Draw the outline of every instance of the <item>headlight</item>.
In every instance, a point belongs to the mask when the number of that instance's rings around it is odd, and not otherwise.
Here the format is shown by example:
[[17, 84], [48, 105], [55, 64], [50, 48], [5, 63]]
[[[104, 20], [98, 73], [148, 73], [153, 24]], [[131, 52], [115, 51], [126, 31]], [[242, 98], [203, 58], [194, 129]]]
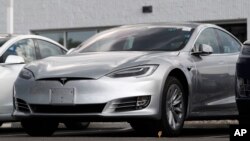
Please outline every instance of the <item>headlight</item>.
[[109, 77], [115, 78], [126, 77], [134, 77], [132, 76], [141, 77], [148, 76], [150, 75], [157, 69], [158, 65], [141, 65], [139, 66], [131, 67], [115, 71], [107, 75]]
[[30, 79], [34, 77], [33, 73], [29, 70], [28, 69], [24, 69], [20, 72], [19, 77], [25, 79]]

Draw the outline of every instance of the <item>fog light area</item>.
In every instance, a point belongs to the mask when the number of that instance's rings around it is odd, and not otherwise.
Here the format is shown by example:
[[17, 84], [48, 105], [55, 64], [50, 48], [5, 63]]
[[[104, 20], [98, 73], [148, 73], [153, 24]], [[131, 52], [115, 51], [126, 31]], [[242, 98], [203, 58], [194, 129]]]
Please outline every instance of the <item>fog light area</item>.
[[151, 97], [152, 96], [138, 96], [140, 97], [136, 97], [124, 98], [112, 101], [109, 107], [109, 109], [113, 109], [113, 111], [118, 112], [123, 112], [127, 111], [140, 110], [145, 108], [149, 105]]

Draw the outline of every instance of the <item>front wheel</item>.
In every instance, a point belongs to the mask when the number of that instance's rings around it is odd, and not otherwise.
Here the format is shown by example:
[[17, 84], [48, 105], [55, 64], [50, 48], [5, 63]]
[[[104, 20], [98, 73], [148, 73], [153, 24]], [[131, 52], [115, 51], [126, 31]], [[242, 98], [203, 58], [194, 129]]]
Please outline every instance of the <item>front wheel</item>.
[[161, 135], [166, 136], [177, 136], [180, 134], [183, 127], [186, 113], [187, 106], [186, 102], [187, 100], [185, 92], [183, 86], [179, 80], [176, 78], [171, 76], [167, 79], [162, 96], [161, 115], [161, 120], [155, 121], [156, 120], [144, 121], [130, 122], [131, 127], [137, 132], [152, 136], [161, 136], [158, 134], [160, 130], [161, 131]]
[[40, 120], [24, 120], [26, 121], [21, 121], [21, 124], [24, 129], [24, 130], [28, 135], [33, 136], [50, 136], [54, 133], [57, 128], [59, 123], [56, 121]]
[[163, 93], [162, 110], [162, 120], [161, 118], [162, 128], [163, 134], [167, 136], [177, 136], [180, 134], [183, 127], [186, 113], [187, 105], [186, 103], [187, 99], [187, 94], [185, 94], [184, 88], [181, 82], [175, 77], [170, 76], [167, 80], [165, 86]]

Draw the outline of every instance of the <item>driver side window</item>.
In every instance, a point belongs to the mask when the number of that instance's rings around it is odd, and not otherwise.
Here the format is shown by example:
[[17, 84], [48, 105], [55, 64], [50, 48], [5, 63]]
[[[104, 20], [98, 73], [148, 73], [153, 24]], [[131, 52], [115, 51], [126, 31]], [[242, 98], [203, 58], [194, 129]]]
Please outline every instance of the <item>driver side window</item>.
[[25, 61], [25, 63], [28, 63], [32, 61], [36, 60], [36, 55], [34, 43], [32, 39], [25, 39], [21, 40], [15, 43], [9, 47], [6, 51], [0, 58], [0, 63], [5, 63], [6, 60], [9, 55], [14, 55], [23, 57]]
[[217, 54], [221, 53], [218, 41], [216, 36], [217, 36], [213, 28], [208, 28], [204, 30], [203, 30], [201, 34], [199, 36], [195, 44], [195, 46], [198, 46], [202, 44], [210, 45], [213, 49], [213, 53], [216, 54]]

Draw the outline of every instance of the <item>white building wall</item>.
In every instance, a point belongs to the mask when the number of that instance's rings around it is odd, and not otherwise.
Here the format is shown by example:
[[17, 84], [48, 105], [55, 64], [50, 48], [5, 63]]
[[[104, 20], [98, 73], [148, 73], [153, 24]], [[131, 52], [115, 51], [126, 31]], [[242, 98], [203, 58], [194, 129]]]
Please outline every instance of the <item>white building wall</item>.
[[0, 33], [5, 33], [8, 31], [6, 30], [7, 28], [6, 24], [7, 26], [7, 8], [8, 4], [7, 6], [8, 2], [7, 4], [8, 1], [6, 0], [0, 0]]
[[[206, 21], [246, 19], [249, 21], [250, 15], [250, 0], [15, 0], [14, 9], [15, 9], [14, 14], [14, 31], [17, 33], [28, 33], [32, 30], [45, 29], [52, 29], [69, 28], [98, 27], [113, 26], [118, 25], [139, 23], [162, 22], [185, 21]], [[0, 10], [1, 14], [0, 23], [1, 25], [0, 32], [4, 32], [6, 27], [3, 20], [5, 20], [2, 7], [6, 4], [5, 0], [0, 0]], [[142, 14], [142, 6], [146, 5], [153, 5], [153, 13], [149, 14]], [[250, 37], [250, 28], [248, 28], [248, 37]], [[248, 22], [248, 27], [250, 27], [250, 22]]]

